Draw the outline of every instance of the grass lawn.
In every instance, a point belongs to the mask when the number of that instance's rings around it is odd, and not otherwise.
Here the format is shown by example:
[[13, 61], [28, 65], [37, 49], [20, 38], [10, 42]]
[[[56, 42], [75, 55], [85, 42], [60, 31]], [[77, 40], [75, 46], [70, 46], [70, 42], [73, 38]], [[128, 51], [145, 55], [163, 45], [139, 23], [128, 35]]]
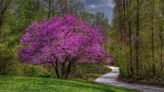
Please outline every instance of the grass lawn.
[[1, 76], [0, 79], [0, 92], [137, 92], [133, 90], [130, 90], [122, 88], [108, 86], [99, 84], [89, 83], [85, 81], [79, 80], [62, 80], [46, 78], [27, 77], [11, 77]]

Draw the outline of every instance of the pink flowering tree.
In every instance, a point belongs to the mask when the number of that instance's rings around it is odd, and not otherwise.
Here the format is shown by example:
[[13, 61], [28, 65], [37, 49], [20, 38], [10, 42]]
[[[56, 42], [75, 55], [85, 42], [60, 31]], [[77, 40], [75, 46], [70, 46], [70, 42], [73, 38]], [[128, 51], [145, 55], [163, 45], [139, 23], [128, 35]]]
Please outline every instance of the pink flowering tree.
[[20, 42], [22, 47], [19, 50], [19, 56], [22, 63], [39, 64], [48, 64], [52, 66], [55, 70], [56, 74], [58, 78], [64, 78], [66, 79], [71, 77], [75, 70], [78, 63], [79, 64], [88, 62], [92, 63], [101, 62], [107, 59], [108, 58], [106, 54], [105, 53], [103, 46], [104, 38], [103, 33], [101, 28], [95, 25], [91, 27], [84, 21], [74, 16], [70, 15], [67, 15], [63, 16], [59, 16], [52, 18], [51, 19], [42, 21], [38, 23], [34, 23], [29, 26], [25, 31], [25, 33], [21, 38]]

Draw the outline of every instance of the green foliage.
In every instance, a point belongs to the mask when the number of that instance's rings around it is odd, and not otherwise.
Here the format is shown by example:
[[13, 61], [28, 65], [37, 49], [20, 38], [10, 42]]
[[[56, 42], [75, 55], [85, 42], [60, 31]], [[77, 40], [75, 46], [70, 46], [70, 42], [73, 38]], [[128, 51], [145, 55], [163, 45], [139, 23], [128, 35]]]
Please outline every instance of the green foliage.
[[[164, 64], [164, 47], [163, 43], [164, 39], [164, 35], [163, 31], [164, 25], [163, 26], [164, 20], [164, 13], [162, 7], [164, 7], [163, 4], [163, 0], [152, 0], [148, 1], [138, 0], [116, 0], [116, 5], [114, 9], [113, 29], [111, 33], [110, 31], [110, 35], [112, 38], [112, 44], [108, 47], [110, 47], [109, 53], [110, 51], [113, 56], [114, 60], [116, 63], [120, 68], [121, 73], [120, 77], [124, 79], [130, 79], [138, 81], [142, 81], [143, 80], [147, 82], [148, 83], [154, 83], [158, 85], [163, 85], [164, 77], [163, 78], [164, 70], [163, 66]], [[139, 5], [136, 3], [139, 2]]]
[[53, 73], [51, 72], [50, 72], [46, 66], [43, 66], [39, 65], [41, 66], [27, 65], [23, 65], [24, 69], [23, 67], [24, 76], [33, 77], [43, 77], [47, 78], [54, 77], [54, 75], [50, 73]]
[[21, 67], [17, 62], [17, 59], [14, 57], [17, 57], [13, 55], [16, 55], [12, 53], [14, 53], [13, 49], [8, 48], [2, 44], [0, 44], [0, 75], [22, 75], [22, 71], [21, 70], [20, 71]]
[[96, 78], [102, 75], [103, 74], [107, 73], [111, 71], [112, 70], [108, 68], [105, 63], [95, 64], [89, 63], [85, 63], [87, 64], [82, 64], [77, 67], [77, 70], [75, 74], [75, 77], [80, 78], [87, 80], [92, 81]]
[[44, 17], [45, 13], [39, 3], [37, 3], [37, 0], [12, 0], [14, 1], [10, 2], [10, 5], [3, 15], [3, 16], [5, 19], [5, 21], [3, 21], [3, 24], [0, 29], [0, 74], [5, 75], [24, 75], [22, 66], [19, 62], [16, 55], [17, 55], [17, 49], [19, 46], [19, 41], [20, 37], [23, 32], [24, 29], [33, 21], [37, 21]]

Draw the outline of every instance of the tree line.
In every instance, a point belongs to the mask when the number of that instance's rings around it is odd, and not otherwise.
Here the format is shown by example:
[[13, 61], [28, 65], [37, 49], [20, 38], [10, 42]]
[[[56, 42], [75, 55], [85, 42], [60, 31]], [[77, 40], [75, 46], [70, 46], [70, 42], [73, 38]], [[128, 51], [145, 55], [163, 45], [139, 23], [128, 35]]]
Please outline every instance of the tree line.
[[114, 15], [113, 23], [112, 27], [113, 29], [111, 33], [113, 35], [113, 42], [110, 48], [114, 57], [115, 60], [120, 67], [121, 74], [120, 77], [125, 79], [144, 80], [144, 81], [159, 84], [164, 84], [163, 79], [164, 81], [163, 73], [164, 75], [164, 21], [164, 1], [162, 0], [151, 0], [147, 1], [143, 0], [115, 0]]

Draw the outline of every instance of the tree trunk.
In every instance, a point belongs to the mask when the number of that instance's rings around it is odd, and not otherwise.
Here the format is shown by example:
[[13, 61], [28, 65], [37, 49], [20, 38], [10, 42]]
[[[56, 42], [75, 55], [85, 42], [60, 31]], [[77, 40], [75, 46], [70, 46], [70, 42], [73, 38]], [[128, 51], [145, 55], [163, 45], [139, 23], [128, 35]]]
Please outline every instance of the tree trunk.
[[122, 18], [122, 12], [121, 8], [122, 10], [121, 5], [121, 1], [120, 0], [116, 0], [117, 5], [117, 9], [119, 17], [118, 21], [119, 19], [119, 39], [121, 41], [119, 41], [121, 45], [123, 42], [123, 32], [122, 27], [123, 23]]
[[65, 79], [69, 79], [73, 74], [75, 70], [76, 64], [77, 59], [76, 58], [72, 58], [74, 59], [69, 60], [68, 66], [67, 67]]
[[140, 43], [140, 38], [139, 40], [140, 36], [140, 31], [139, 33], [140, 29], [140, 2], [141, 1], [137, 0], [137, 6], [136, 19], [136, 35], [135, 48], [135, 55], [136, 69], [137, 78], [139, 75], [139, 62], [140, 54], [139, 56], [140, 45], [139, 47]]
[[56, 63], [52, 62], [52, 65], [55, 70], [57, 78], [61, 78], [59, 68], [57, 61], [54, 62]]
[[151, 24], [151, 34], [152, 48], [152, 71], [154, 76], [155, 74], [155, 63], [154, 50], [154, 0], [152, 0], [152, 14], [151, 21], [152, 19]]
[[1, 28], [3, 21], [2, 23], [3, 19], [1, 15], [0, 17], [0, 34], [1, 32]]
[[48, 20], [50, 18], [51, 14], [51, 5], [52, 1], [50, 0], [48, 0]]
[[130, 53], [129, 51], [130, 55], [130, 69], [131, 75], [132, 77], [134, 73], [133, 68], [133, 57], [132, 59], [133, 55], [132, 48], [132, 43], [131, 34], [132, 36], [131, 27], [131, 22], [128, 23], [129, 31], [129, 47], [130, 51], [129, 49]]
[[160, 43], [160, 56], [161, 68], [160, 70], [163, 71], [164, 64], [163, 61], [163, 43], [164, 45], [163, 38], [163, 34], [162, 30], [163, 32], [162, 26], [159, 27], [160, 35], [159, 33]]
[[70, 72], [71, 72], [72, 62], [69, 62], [68, 66], [67, 67], [65, 79], [68, 79]]

